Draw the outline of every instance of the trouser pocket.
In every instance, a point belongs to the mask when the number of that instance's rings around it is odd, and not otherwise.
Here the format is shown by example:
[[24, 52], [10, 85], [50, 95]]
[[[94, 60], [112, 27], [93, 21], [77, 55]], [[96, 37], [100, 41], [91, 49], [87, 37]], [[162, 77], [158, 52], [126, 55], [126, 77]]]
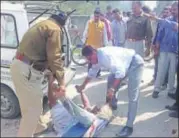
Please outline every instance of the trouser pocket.
[[31, 67], [30, 66], [29, 71], [28, 78], [29, 82], [34, 83], [41, 83], [43, 78], [44, 78], [44, 73], [35, 69]]

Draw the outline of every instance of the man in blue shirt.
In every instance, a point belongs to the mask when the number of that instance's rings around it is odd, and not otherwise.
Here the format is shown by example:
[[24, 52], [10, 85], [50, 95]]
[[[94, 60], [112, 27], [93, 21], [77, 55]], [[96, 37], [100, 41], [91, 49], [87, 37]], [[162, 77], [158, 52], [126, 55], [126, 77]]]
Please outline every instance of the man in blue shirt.
[[129, 80], [128, 83], [128, 93], [129, 99], [128, 114], [128, 118], [126, 126], [122, 129], [119, 135], [125, 137], [123, 136], [128, 136], [132, 134], [133, 130], [133, 123], [135, 119], [137, 112], [137, 107], [139, 95], [139, 85], [142, 77], [143, 67], [144, 62], [142, 57], [135, 53], [135, 51], [131, 49], [128, 49], [119, 47], [115, 47], [111, 46], [100, 48], [96, 50], [94, 49], [90, 46], [85, 46], [82, 51], [82, 55], [86, 57], [87, 60], [93, 65], [91, 69], [89, 70], [88, 75], [82, 85], [76, 87], [79, 92], [83, 91], [88, 83], [89, 83], [91, 79], [96, 77], [97, 73], [100, 69], [102, 67], [106, 68], [106, 69], [110, 70], [111, 74], [108, 78], [107, 91], [107, 97], [106, 102], [111, 106], [113, 110], [117, 110], [117, 103], [116, 92], [118, 91], [119, 85], [122, 79], [123, 79], [127, 76]]
[[[179, 107], [178, 109], [179, 105], [179, 84], [178, 86], [179, 80], [179, 71], [177, 73], [177, 89], [174, 95], [173, 93], [173, 97], [171, 94], [170, 96], [175, 98], [176, 102], [171, 106], [167, 106], [165, 107], [173, 112], [171, 112], [169, 114], [169, 116], [172, 117], [178, 118], [178, 111]], [[175, 18], [178, 22], [178, 5], [179, 7], [178, 3], [174, 3], [172, 7], [172, 12], [174, 18], [175, 16]], [[178, 64], [178, 69], [176, 70], [179, 70], [179, 65]]]
[[122, 14], [120, 10], [116, 8], [113, 13], [114, 15], [114, 21], [113, 19], [111, 26], [112, 24], [112, 34], [113, 38], [112, 43], [113, 41], [113, 46], [117, 46], [124, 47], [125, 42], [126, 38], [127, 27], [126, 23], [123, 19]]
[[[158, 54], [159, 45], [160, 44], [156, 43], [156, 39], [158, 35], [159, 28], [159, 24], [158, 22], [157, 27], [154, 39], [153, 40], [153, 47], [155, 55], [154, 56], [155, 63], [154, 68], [154, 76], [152, 77], [154, 77], [152, 81], [150, 82], [153, 84], [155, 82], [157, 74], [158, 67], [158, 63], [159, 53]], [[170, 7], [168, 6], [166, 7], [165, 7], [162, 13], [162, 18], [164, 19], [170, 16]], [[168, 72], [166, 76], [165, 79], [163, 86], [167, 86], [168, 75], [167, 77], [168, 74]]]
[[176, 9], [176, 11], [171, 13], [173, 14], [173, 16], [167, 19], [162, 20], [161, 18], [159, 21], [159, 31], [156, 40], [156, 42], [160, 44], [159, 51], [158, 69], [157, 76], [155, 83], [155, 86], [154, 91], [152, 95], [153, 98], [158, 98], [159, 91], [160, 93], [161, 91], [161, 86], [164, 82], [164, 78], [165, 78], [167, 72], [169, 72], [168, 77], [168, 88], [167, 86], [168, 95], [172, 94], [173, 93], [175, 89], [174, 87], [175, 79], [176, 67], [177, 63], [178, 47], [178, 30], [176, 27], [176, 25], [178, 21], [178, 4], [176, 1], [173, 5], [172, 3], [172, 9]]

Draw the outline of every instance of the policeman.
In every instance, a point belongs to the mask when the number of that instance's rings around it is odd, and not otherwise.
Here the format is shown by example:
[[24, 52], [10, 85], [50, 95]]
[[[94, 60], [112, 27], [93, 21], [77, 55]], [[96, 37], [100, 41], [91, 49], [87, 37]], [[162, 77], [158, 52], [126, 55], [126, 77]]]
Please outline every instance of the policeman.
[[[150, 19], [144, 17], [144, 13], [142, 11], [142, 2], [140, 1], [133, 1], [132, 4], [132, 8], [133, 14], [129, 20], [127, 22], [127, 29], [126, 38], [125, 48], [133, 49], [138, 54], [142, 57], [149, 56], [150, 54], [150, 47], [153, 35], [151, 23]], [[146, 47], [146, 51], [145, 49]]]
[[58, 97], [65, 95], [64, 75], [64, 71], [62, 55], [62, 43], [61, 45], [63, 33], [62, 32], [62, 28], [65, 24], [67, 18], [66, 14], [61, 13], [58, 15], [53, 14], [50, 18], [35, 25], [28, 30], [23, 37], [17, 50], [16, 55], [12, 63], [11, 68], [11, 72], [13, 83], [14, 83], [21, 110], [22, 119], [21, 120], [19, 129], [17, 137], [32, 137], [34, 133], [40, 132], [39, 128], [43, 128], [41, 124], [38, 123], [40, 116], [42, 112], [42, 103], [43, 93], [41, 87], [41, 82], [44, 77], [46, 69], [49, 69], [57, 80], [59, 85], [59, 91], [54, 94]]

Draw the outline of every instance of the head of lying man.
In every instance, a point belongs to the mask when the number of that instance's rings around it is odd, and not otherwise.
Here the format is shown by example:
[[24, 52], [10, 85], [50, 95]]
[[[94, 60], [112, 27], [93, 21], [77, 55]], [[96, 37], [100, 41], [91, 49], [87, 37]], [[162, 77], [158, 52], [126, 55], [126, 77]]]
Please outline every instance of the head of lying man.
[[93, 46], [87, 45], [82, 49], [82, 54], [85, 58], [86, 56], [87, 61], [92, 64], [97, 64], [98, 62], [97, 54], [97, 50], [92, 47]]

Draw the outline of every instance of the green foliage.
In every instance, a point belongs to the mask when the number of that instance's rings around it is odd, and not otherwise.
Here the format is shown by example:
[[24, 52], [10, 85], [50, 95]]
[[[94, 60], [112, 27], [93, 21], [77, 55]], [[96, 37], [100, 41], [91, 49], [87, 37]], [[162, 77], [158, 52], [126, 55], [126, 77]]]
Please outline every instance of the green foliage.
[[[119, 1], [107, 0], [109, 1], [100, 1], [98, 6], [97, 4], [97, 1], [88, 1], [90, 2], [82, 1], [70, 1], [64, 2], [60, 4], [59, 3], [59, 8], [65, 11], [70, 11], [74, 9], [78, 9], [77, 10], [74, 14], [83, 15], [91, 15], [96, 7], [100, 7], [100, 8], [103, 13], [106, 12], [106, 7], [107, 5], [111, 5], [114, 10], [114, 8], [118, 8], [122, 11], [131, 11], [131, 5], [132, 1], [121, 1], [117, 0]], [[155, 9], [156, 12], [159, 13], [161, 12], [163, 8], [167, 5], [169, 5], [174, 1], [157, 1], [157, 7]]]
[[100, 3], [101, 4], [97, 5], [97, 1], [88, 1], [90, 2], [82, 1], [67, 1], [67, 2], [60, 4], [59, 3], [59, 8], [65, 11], [71, 11], [69, 10], [77, 9], [77, 11], [73, 14], [84, 15], [91, 15], [96, 7], [100, 7], [100, 8], [104, 13], [106, 9], [106, 6], [110, 3], [107, 1], [100, 1]]

